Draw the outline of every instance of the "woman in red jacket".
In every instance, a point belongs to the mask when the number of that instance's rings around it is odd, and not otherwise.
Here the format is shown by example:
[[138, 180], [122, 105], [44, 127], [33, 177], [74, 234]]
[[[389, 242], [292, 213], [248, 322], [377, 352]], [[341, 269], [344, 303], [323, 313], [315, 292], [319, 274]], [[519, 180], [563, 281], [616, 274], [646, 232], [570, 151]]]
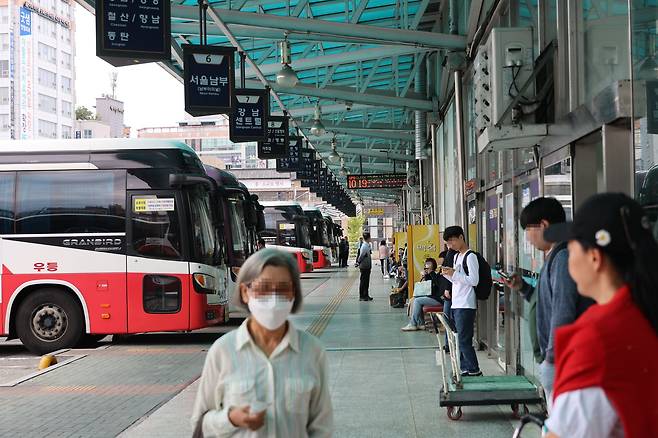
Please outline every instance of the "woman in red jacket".
[[639, 204], [624, 194], [607, 193], [592, 196], [578, 209], [573, 222], [549, 227], [545, 233], [546, 241], [569, 241], [569, 272], [577, 285], [579, 293], [595, 300], [597, 304], [591, 307], [573, 324], [558, 329], [555, 334], [556, 376], [551, 415], [546, 422], [550, 437], [658, 437], [658, 265], [658, 247], [650, 231], [650, 225]]

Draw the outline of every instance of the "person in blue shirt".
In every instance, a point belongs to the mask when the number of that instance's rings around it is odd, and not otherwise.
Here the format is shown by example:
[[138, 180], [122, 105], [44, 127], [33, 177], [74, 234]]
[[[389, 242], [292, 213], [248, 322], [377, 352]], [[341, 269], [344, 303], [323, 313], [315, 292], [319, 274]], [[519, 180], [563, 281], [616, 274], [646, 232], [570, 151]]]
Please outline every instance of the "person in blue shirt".
[[[548, 399], [552, 393], [555, 372], [554, 357], [554, 337], [556, 328], [574, 322], [594, 301], [579, 295], [576, 285], [568, 272], [568, 252], [566, 242], [556, 243], [548, 242], [543, 238], [544, 230], [552, 225], [564, 223], [566, 219], [564, 208], [555, 198], [541, 197], [530, 202], [523, 210], [520, 217], [520, 225], [525, 231], [527, 241], [533, 246], [544, 253], [545, 262], [540, 272], [537, 286], [533, 287], [515, 273], [509, 280], [502, 279], [504, 283], [513, 290], [520, 291], [526, 300], [531, 302], [536, 300], [536, 333], [531, 333], [531, 339], [536, 339], [538, 350], [537, 358], [540, 363], [540, 380]], [[533, 326], [532, 320], [529, 326]]]

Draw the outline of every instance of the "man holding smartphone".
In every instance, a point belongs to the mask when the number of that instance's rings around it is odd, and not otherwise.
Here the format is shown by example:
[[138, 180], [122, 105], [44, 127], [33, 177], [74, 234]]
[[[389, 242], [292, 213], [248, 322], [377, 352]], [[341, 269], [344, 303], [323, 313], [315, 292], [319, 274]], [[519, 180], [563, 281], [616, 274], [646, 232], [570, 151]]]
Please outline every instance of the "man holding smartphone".
[[[540, 380], [548, 399], [552, 395], [555, 369], [554, 362], [554, 338], [556, 328], [574, 322], [583, 311], [594, 302], [580, 295], [568, 271], [568, 252], [565, 243], [551, 243], [544, 240], [543, 233], [548, 226], [565, 222], [566, 216], [562, 205], [554, 198], [541, 197], [530, 202], [521, 212], [520, 225], [525, 231], [526, 240], [533, 246], [544, 253], [544, 264], [540, 272], [538, 284], [534, 288], [523, 280], [519, 275], [513, 274], [507, 279], [503, 277], [505, 285], [522, 293], [525, 299], [531, 303], [529, 319], [530, 335], [535, 351], [535, 358], [540, 364]], [[536, 320], [533, 316], [533, 302], [536, 302]]]

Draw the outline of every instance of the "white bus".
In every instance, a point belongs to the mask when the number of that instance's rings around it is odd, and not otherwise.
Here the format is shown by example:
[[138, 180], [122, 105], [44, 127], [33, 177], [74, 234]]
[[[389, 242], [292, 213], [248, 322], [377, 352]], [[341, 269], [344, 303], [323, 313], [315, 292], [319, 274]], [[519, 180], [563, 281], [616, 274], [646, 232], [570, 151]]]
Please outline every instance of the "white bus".
[[75, 346], [82, 340], [92, 340], [108, 334], [125, 334], [164, 331], [189, 331], [224, 321], [223, 306], [227, 301], [225, 276], [217, 266], [219, 262], [211, 209], [212, 181], [208, 178], [196, 153], [184, 143], [158, 140], [95, 139], [89, 140], [21, 141], [0, 142], [0, 261], [2, 265], [0, 303], [1, 333], [10, 338], [18, 337], [30, 351], [42, 353]]
[[309, 222], [302, 209], [298, 203], [289, 201], [264, 201], [260, 203], [264, 207], [265, 229], [260, 232], [260, 236], [265, 240], [267, 246], [275, 247], [284, 251], [290, 252], [296, 257], [300, 272], [311, 272], [313, 269], [312, 249], [309, 234]]

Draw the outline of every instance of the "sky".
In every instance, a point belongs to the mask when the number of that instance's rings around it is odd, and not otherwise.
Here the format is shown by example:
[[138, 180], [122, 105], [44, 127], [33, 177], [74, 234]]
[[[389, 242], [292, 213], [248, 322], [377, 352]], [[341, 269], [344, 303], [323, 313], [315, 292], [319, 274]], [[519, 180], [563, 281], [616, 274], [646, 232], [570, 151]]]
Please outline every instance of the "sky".
[[155, 63], [116, 68], [96, 56], [95, 21], [94, 15], [76, 4], [76, 31], [75, 35], [76, 43], [76, 106], [85, 106], [93, 110], [95, 99], [103, 94], [111, 94], [110, 78], [113, 71], [118, 71], [116, 98], [124, 102], [124, 124], [131, 127], [132, 136], [136, 136], [137, 129], [147, 127], [174, 126], [185, 119], [183, 85]]

